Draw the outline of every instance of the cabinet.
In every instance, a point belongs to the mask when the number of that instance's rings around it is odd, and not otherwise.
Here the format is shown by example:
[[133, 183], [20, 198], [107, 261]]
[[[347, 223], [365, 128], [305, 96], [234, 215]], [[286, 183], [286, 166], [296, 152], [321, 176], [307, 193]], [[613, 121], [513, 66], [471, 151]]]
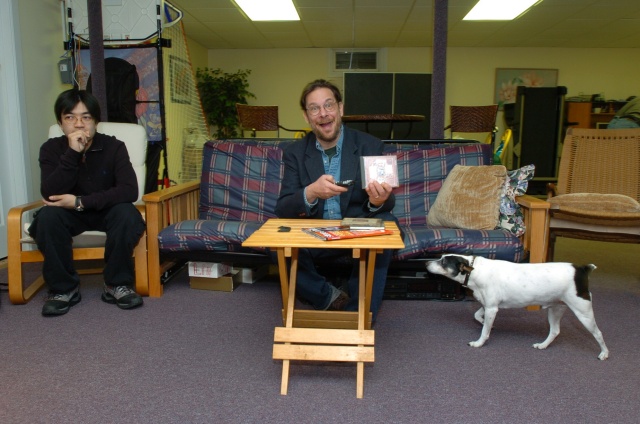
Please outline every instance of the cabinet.
[[606, 126], [616, 113], [626, 102], [621, 102], [610, 101], [606, 102], [566, 102], [566, 108], [567, 114], [566, 118], [567, 126], [579, 128], [606, 128]]
[[[349, 72], [344, 74], [344, 115], [381, 115], [394, 114], [421, 115], [425, 116], [425, 120], [417, 122], [397, 122], [393, 124], [393, 131], [397, 134], [401, 134], [411, 140], [429, 140], [430, 128], [431, 98], [431, 74], [415, 73], [369, 73]], [[364, 123], [349, 122], [347, 126], [371, 133], [382, 140], [389, 137], [390, 122], [369, 123], [367, 128]]]
[[563, 129], [563, 122], [566, 87], [562, 86], [552, 87], [530, 87], [518, 86], [517, 91], [512, 128], [513, 132], [513, 145], [514, 169], [531, 164], [535, 164], [535, 176], [529, 185], [528, 194], [541, 195], [546, 194], [546, 183], [555, 181], [557, 164], [559, 159], [561, 138]]

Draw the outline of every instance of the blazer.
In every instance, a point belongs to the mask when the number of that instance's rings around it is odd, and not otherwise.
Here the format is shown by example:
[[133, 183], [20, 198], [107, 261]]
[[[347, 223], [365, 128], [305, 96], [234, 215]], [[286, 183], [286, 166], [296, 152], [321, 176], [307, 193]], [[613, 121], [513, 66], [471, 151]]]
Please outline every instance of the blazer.
[[[311, 216], [308, 216], [304, 198], [304, 189], [325, 173], [321, 152], [316, 147], [316, 137], [314, 133], [310, 133], [301, 140], [286, 147], [283, 153], [284, 173], [280, 194], [275, 209], [276, 215], [281, 218], [311, 218], [322, 219], [325, 200], [319, 198], [317, 206], [313, 208]], [[378, 156], [383, 154], [383, 144], [381, 140], [366, 133], [343, 126], [344, 135], [341, 156], [341, 172], [340, 179], [345, 180], [353, 179], [356, 183], [349, 187], [347, 192], [340, 195], [340, 208], [342, 217], [370, 217], [385, 213], [389, 213], [395, 205], [395, 199], [393, 192], [384, 204], [375, 212], [370, 211], [368, 205], [368, 195], [362, 187], [360, 156]]]

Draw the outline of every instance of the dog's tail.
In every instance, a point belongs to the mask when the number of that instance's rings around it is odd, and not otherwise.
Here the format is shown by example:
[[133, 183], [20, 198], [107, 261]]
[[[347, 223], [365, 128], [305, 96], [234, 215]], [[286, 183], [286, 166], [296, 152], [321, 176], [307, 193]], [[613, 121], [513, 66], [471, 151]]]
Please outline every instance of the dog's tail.
[[576, 286], [577, 295], [582, 298], [586, 300], [591, 300], [591, 295], [589, 289], [589, 274], [598, 267], [593, 264], [587, 264], [589, 265], [579, 266], [573, 265], [575, 269], [574, 281]]

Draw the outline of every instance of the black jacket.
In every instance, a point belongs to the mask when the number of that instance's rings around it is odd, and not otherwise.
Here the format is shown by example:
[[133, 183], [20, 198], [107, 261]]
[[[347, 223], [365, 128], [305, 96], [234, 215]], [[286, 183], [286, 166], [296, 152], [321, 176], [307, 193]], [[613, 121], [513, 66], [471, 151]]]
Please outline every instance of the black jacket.
[[138, 197], [138, 188], [137, 179], [126, 148], [125, 144], [114, 137], [96, 133], [90, 147], [85, 154], [77, 152], [69, 147], [67, 137], [63, 136], [49, 139], [40, 148], [39, 160], [41, 171], [41, 195], [47, 200], [51, 195], [72, 194], [82, 197], [82, 203], [85, 209], [101, 210], [119, 203], [128, 203], [135, 202]]

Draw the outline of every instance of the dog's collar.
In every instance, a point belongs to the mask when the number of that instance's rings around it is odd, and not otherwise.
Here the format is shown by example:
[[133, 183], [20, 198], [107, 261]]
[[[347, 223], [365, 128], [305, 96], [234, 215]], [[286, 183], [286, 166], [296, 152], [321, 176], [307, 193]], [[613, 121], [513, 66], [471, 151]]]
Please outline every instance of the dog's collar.
[[463, 284], [461, 285], [464, 287], [468, 287], [468, 281], [470, 277], [470, 275], [473, 269], [473, 267], [475, 260], [476, 256], [472, 256], [472, 259], [470, 265], [469, 265], [471, 269], [467, 273]]

